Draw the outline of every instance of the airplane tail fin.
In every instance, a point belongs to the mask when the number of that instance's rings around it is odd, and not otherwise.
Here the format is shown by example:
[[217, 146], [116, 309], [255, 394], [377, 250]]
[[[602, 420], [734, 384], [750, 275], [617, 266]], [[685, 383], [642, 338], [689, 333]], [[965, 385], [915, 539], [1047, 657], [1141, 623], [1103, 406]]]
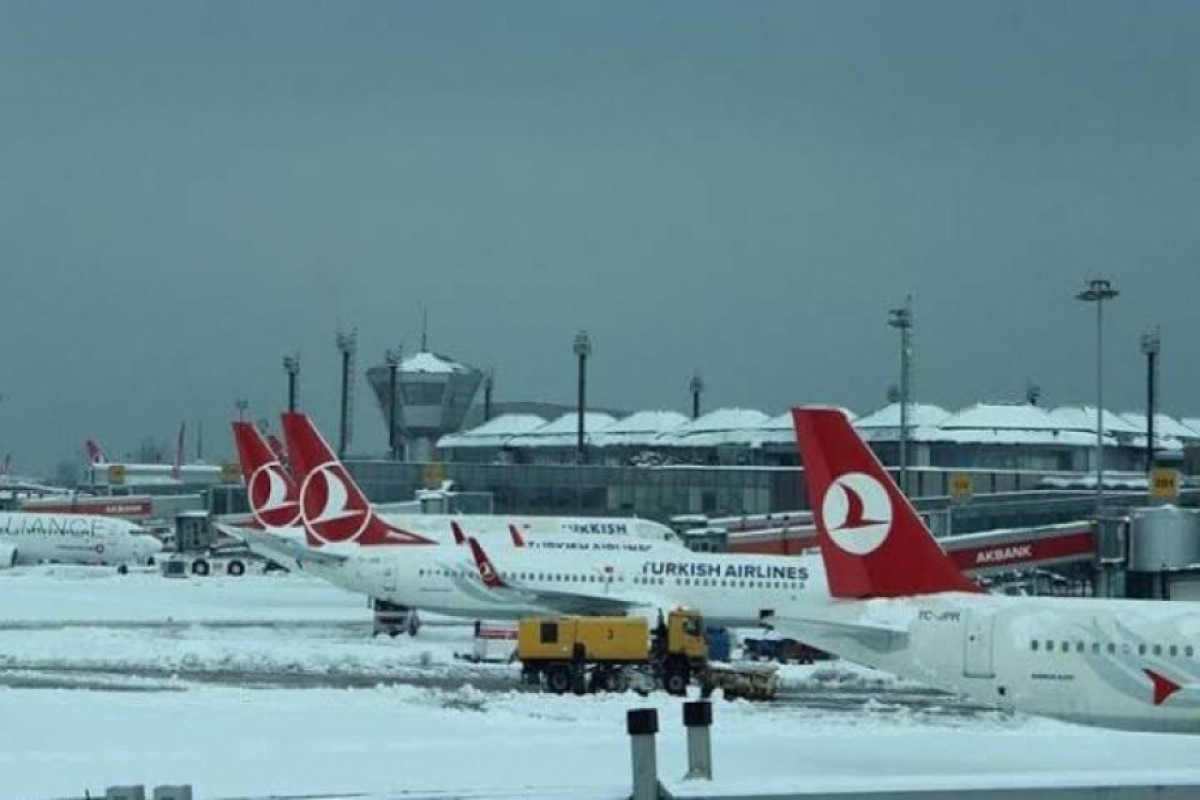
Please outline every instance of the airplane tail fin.
[[267, 434], [267, 441], [272, 451], [281, 463], [288, 461], [287, 454], [282, 442], [273, 434]]
[[431, 540], [389, 524], [375, 513], [366, 497], [305, 413], [287, 412], [282, 416], [283, 428], [293, 472], [300, 480], [300, 514], [310, 546], [351, 542], [364, 546], [434, 544]]
[[181, 422], [177, 439], [177, 445], [171, 473], [171, 477], [176, 480], [181, 480], [184, 457], [186, 422]]
[[979, 588], [947, 557], [910, 503], [856, 432], [842, 410], [826, 408], [794, 408], [793, 417], [810, 502], [818, 528], [818, 537], [830, 589], [834, 597], [855, 598], [908, 596], [946, 592], [979, 592]]
[[242, 472], [246, 485], [249, 504], [256, 521], [264, 528], [280, 528], [293, 527], [300, 524], [299, 494], [295, 481], [272, 452], [259, 431], [251, 422], [235, 421], [232, 426]]
[[475, 537], [469, 537], [468, 542], [482, 581], [487, 588], [492, 589], [501, 588], [506, 585], [502, 579], [499, 572], [495, 567]]
[[89, 438], [85, 442], [85, 450], [89, 463], [93, 465], [107, 463], [107, 459], [101, 448], [94, 440]]
[[510, 523], [508, 527], [509, 527], [510, 536], [515, 547], [525, 547], [525, 540], [516, 526], [516, 525]]
[[454, 542], [456, 546], [460, 546], [466, 543], [466, 537], [461, 527], [458, 522], [452, 520], [450, 524]]

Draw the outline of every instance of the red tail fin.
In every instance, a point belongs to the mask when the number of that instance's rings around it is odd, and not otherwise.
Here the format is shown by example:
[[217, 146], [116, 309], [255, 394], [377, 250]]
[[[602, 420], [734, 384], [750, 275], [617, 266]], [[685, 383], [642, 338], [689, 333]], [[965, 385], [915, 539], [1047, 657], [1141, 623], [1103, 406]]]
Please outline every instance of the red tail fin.
[[515, 525], [510, 523], [509, 526], [510, 535], [514, 546], [519, 547], [525, 547], [525, 542], [521, 534]]
[[87, 439], [85, 443], [85, 450], [90, 464], [100, 464], [107, 463], [107, 459], [103, 452], [97, 443], [91, 439]]
[[186, 422], [181, 422], [178, 434], [176, 451], [171, 473], [171, 477], [177, 480], [181, 480], [181, 471], [184, 458], [185, 436]]
[[818, 537], [831, 594], [836, 597], [893, 597], [954, 591], [977, 592], [979, 588], [957, 569], [941, 548], [887, 472], [851, 426], [845, 414], [837, 409], [795, 408], [793, 414], [810, 502], [818, 528]]
[[267, 441], [272, 451], [281, 463], [287, 461], [287, 455], [283, 445], [274, 434], [268, 434]]
[[450, 525], [452, 532], [455, 545], [460, 546], [466, 542], [466, 538], [462, 530], [457, 521], [451, 521]]
[[283, 427], [293, 471], [300, 479], [299, 495], [301, 518], [310, 545], [319, 546], [329, 543], [353, 542], [362, 546], [391, 545], [434, 544], [431, 540], [384, 522], [372, 509], [366, 497], [306, 415], [299, 412], [283, 413]]
[[506, 586], [494, 566], [475, 538], [471, 537], [468, 541], [482, 581], [490, 589], [500, 588]]
[[259, 524], [267, 528], [293, 527], [300, 524], [299, 496], [295, 482], [269, 448], [258, 429], [250, 422], [238, 421], [233, 423], [234, 435], [251, 510]]

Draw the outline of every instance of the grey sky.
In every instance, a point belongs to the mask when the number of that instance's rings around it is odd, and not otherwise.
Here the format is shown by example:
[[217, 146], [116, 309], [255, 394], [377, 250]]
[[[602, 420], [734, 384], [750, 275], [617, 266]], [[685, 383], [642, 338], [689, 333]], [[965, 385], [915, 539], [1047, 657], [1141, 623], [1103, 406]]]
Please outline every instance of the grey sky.
[[[1151, 323], [1162, 324], [1165, 410], [1200, 416], [1198, 252], [1200, 248], [1200, 5], [1182, 2], [874, 3], [396, 3], [56, 3], [0, 3], [0, 394], [0, 448], [29, 472], [76, 454], [88, 434], [120, 453], [148, 434], [170, 440], [180, 419], [203, 420], [209, 453], [226, 454], [234, 398], [249, 398], [254, 416], [274, 416], [284, 401], [283, 354], [302, 353], [301, 400], [332, 435], [337, 418], [336, 326], [357, 325], [364, 369], [401, 338], [411, 351], [427, 304], [434, 348], [497, 371], [501, 399], [573, 399], [572, 335], [587, 327], [596, 342], [590, 395], [599, 405], [685, 408], [687, 378], [698, 365], [708, 383], [705, 405], [746, 405], [777, 413], [793, 402], [840, 402], [862, 413], [879, 405], [895, 373], [896, 340], [885, 313], [911, 290], [916, 296], [919, 398], [948, 406], [1021, 397], [1027, 378], [1041, 383], [1047, 404], [1093, 401], [1093, 317], [1072, 296], [1094, 271], [1111, 277], [1122, 292], [1108, 316], [1108, 406], [1139, 408], [1144, 383], [1137, 336]], [[362, 379], [355, 435], [359, 449], [382, 449], [384, 426]]]

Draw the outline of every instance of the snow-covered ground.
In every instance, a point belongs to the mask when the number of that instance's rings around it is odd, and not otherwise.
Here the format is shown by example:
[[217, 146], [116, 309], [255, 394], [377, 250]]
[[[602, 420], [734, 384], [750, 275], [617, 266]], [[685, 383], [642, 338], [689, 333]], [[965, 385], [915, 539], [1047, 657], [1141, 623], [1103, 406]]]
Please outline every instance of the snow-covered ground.
[[507, 665], [468, 665], [452, 656], [471, 647], [469, 625], [427, 625], [417, 638], [370, 639], [369, 613], [362, 600], [298, 575], [170, 580], [148, 573], [119, 577], [105, 570], [30, 568], [0, 574], [0, 797], [79, 797], [118, 783], [193, 783], [200, 797], [450, 791], [513, 797], [614, 798], [629, 795], [629, 761], [624, 712], [639, 706], [660, 709], [659, 771], [673, 793], [928, 785], [967, 786], [1090, 781], [1200, 781], [1200, 751], [1197, 738], [1111, 732], [980, 710], [873, 672], [836, 664], [785, 668], [785, 695], [780, 703], [718, 702], [714, 707], [716, 784], [692, 786], [678, 781], [686, 766], [679, 700], [662, 696], [559, 697], [522, 691]]

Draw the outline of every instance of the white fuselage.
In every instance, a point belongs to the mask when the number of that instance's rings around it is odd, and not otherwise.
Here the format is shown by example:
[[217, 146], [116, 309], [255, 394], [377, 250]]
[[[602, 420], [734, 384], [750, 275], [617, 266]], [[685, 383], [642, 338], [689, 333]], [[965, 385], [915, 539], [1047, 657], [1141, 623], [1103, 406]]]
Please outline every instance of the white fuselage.
[[[991, 704], [1080, 723], [1136, 730], [1200, 733], [1200, 603], [1095, 599], [1014, 597], [949, 593], [923, 597], [832, 602], [816, 615], [808, 608], [794, 612], [797, 617], [816, 618], [833, 624], [792, 623], [781, 620], [779, 625], [811, 644], [851, 660]], [[1178, 685], [1157, 698], [1152, 672]]]
[[85, 564], [119, 564], [143, 562], [162, 550], [162, 546], [158, 539], [146, 533], [138, 526], [123, 520], [91, 515], [7, 512], [0, 512], [0, 561], [3, 566], [49, 562]]
[[679, 547], [594, 537], [583, 541], [554, 540], [560, 547], [496, 549], [489, 553], [506, 587], [494, 590], [484, 584], [468, 548], [448, 545], [361, 548], [348, 552], [344, 564], [303, 567], [346, 589], [407, 606], [449, 615], [488, 619], [513, 619], [552, 612], [532, 598], [540, 594], [577, 595], [582, 610], [593, 600], [597, 608], [609, 608], [605, 598], [648, 610], [693, 607], [715, 624], [754, 626], [782, 607], [814, 598], [829, 599], [820, 559], [809, 557], [739, 556], [695, 553]]

